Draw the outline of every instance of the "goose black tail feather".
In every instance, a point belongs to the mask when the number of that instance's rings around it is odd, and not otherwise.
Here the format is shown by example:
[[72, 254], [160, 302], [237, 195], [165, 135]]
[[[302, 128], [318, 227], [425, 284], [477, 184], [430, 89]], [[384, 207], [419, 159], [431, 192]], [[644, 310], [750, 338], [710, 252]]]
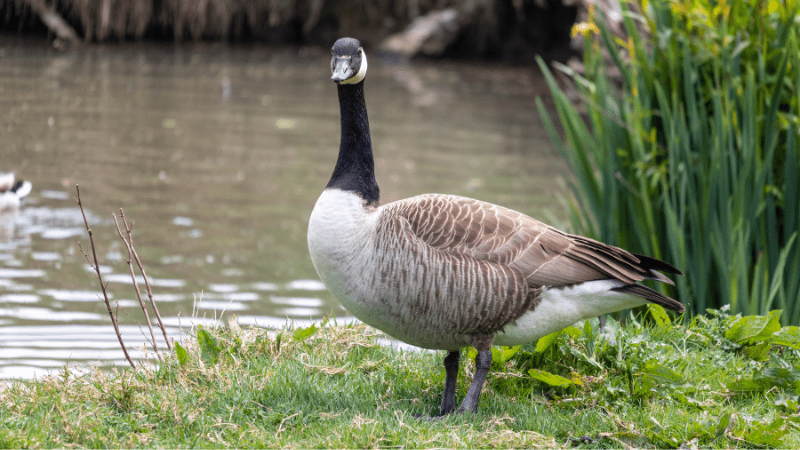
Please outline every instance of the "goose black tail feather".
[[644, 268], [649, 270], [653, 270], [680, 275], [684, 275], [682, 271], [671, 265], [663, 261], [647, 256], [636, 254], [633, 255], [640, 260], [640, 266]]
[[646, 286], [639, 284], [628, 284], [611, 290], [641, 297], [648, 301], [659, 305], [667, 309], [675, 311], [682, 314], [685, 310], [684, 306], [678, 301], [662, 294]]

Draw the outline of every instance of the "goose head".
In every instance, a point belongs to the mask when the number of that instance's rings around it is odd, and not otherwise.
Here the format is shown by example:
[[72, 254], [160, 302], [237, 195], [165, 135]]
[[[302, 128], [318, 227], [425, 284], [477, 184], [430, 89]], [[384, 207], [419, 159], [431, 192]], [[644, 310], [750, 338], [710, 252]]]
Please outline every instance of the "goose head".
[[335, 42], [332, 48], [332, 56], [331, 65], [332, 75], [331, 80], [339, 84], [356, 84], [360, 82], [365, 78], [367, 69], [367, 62], [366, 55], [359, 41], [353, 38], [341, 38]]

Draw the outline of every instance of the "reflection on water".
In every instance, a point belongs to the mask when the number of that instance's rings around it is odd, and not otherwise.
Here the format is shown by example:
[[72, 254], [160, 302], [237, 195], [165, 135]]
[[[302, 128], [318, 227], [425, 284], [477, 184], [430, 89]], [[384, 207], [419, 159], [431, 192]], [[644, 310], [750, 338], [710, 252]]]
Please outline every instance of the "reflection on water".
[[[328, 54], [322, 50], [208, 45], [181, 47], [144, 44], [81, 48], [71, 53], [54, 53], [42, 42], [3, 36], [0, 40], [0, 171], [15, 171], [18, 177], [32, 181], [34, 188], [13, 217], [0, 217], [0, 378], [28, 377], [57, 369], [65, 363], [116, 365], [125, 363], [101, 299], [98, 283], [81, 250], [90, 251], [83, 220], [73, 198], [77, 182], [95, 238], [101, 270], [133, 357], [142, 357], [142, 317], [127, 264], [127, 250], [117, 235], [112, 215], [122, 208], [133, 227], [134, 244], [144, 265], [165, 325], [176, 340], [195, 323], [218, 324], [235, 314], [239, 323], [279, 328], [290, 319], [303, 326], [332, 314], [340, 322], [353, 321], [318, 280], [307, 254], [305, 238], [308, 216], [334, 165], [338, 148], [339, 116], [336, 89], [329, 80]], [[550, 149], [534, 108], [533, 97], [545, 94], [541, 77], [528, 69], [457, 63], [401, 63], [371, 59], [367, 98], [383, 202], [427, 192], [469, 195], [545, 218], [561, 213], [552, 191], [563, 166]]]

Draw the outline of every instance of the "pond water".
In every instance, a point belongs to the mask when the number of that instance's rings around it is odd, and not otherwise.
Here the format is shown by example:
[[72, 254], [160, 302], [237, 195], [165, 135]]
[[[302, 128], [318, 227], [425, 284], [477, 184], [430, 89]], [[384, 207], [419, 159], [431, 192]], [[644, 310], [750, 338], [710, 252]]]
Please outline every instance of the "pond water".
[[[100, 296], [99, 285], [80, 249], [89, 252], [89, 241], [75, 200], [75, 187], [78, 183], [110, 297], [119, 314], [123, 336], [134, 357], [144, 357], [141, 347], [147, 333], [126, 262], [127, 251], [114, 226], [113, 215], [122, 208], [133, 225], [133, 243], [149, 277], [160, 312], [171, 336], [177, 339], [195, 323], [225, 323], [234, 313], [239, 323], [278, 328], [290, 320], [302, 325], [333, 314], [339, 320], [352, 320], [319, 281], [307, 253], [306, 232], [309, 215], [332, 170], [338, 151], [339, 115], [336, 87], [330, 80], [328, 49], [253, 46], [140, 44], [84, 47], [68, 53], [53, 52], [45, 41], [0, 34], [0, 169], [32, 182], [34, 188], [15, 214], [0, 215], [0, 378], [28, 378], [56, 371], [66, 363], [77, 366], [126, 364]], [[426, 192], [466, 195], [513, 208], [552, 222], [565, 214], [560, 199], [565, 166], [552, 149], [535, 110], [535, 96], [549, 100], [543, 79], [535, 70], [462, 62], [403, 62], [371, 54], [366, 94], [383, 203]]]

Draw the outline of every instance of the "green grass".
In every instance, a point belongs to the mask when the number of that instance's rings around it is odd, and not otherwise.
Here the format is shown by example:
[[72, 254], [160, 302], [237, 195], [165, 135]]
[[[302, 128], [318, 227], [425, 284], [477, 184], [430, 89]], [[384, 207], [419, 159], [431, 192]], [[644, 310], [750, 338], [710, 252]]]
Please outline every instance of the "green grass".
[[[378, 345], [378, 333], [366, 326], [329, 326], [271, 332], [254, 328], [203, 329], [184, 340], [185, 356], [171, 355], [163, 365], [147, 370], [120, 369], [111, 373], [94, 370], [81, 377], [71, 376], [66, 368], [61, 376], [9, 383], [0, 392], [0, 447], [279, 447], [283, 448], [362, 447], [677, 447], [682, 445], [715, 447], [800, 446], [797, 391], [800, 386], [797, 329], [779, 326], [777, 317], [735, 318], [719, 312], [678, 325], [658, 308], [651, 308], [646, 325], [634, 319], [622, 327], [611, 319], [604, 334], [597, 329], [596, 319], [525, 347], [498, 351], [483, 396], [479, 413], [448, 417], [440, 421], [419, 420], [415, 415], [431, 416], [438, 408], [444, 376], [441, 364], [442, 353], [404, 352]], [[463, 396], [473, 369], [472, 361], [463, 363], [458, 395]]]

